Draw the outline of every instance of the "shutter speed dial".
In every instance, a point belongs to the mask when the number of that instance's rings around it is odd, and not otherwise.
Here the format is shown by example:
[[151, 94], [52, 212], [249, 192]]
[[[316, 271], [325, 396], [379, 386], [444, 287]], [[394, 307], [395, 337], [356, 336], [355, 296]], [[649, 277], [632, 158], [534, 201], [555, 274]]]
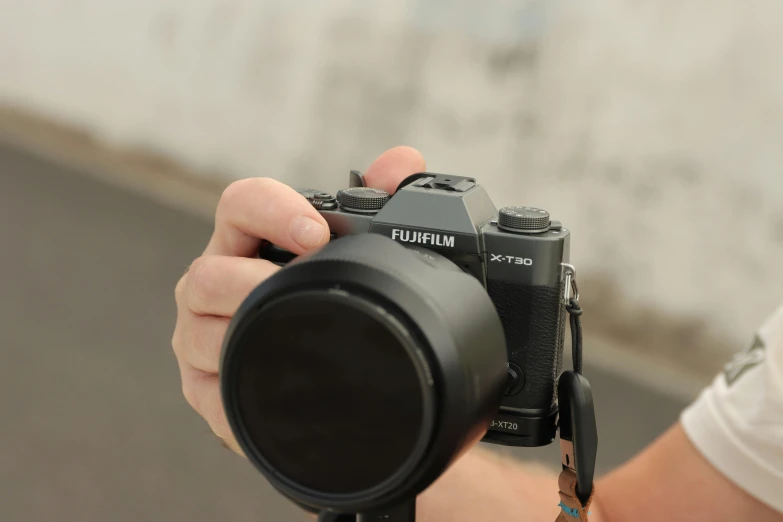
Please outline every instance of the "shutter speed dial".
[[509, 206], [500, 209], [498, 215], [498, 227], [506, 231], [511, 232], [527, 234], [533, 234], [547, 232], [550, 227], [550, 216], [547, 211], [539, 208], [524, 206]]

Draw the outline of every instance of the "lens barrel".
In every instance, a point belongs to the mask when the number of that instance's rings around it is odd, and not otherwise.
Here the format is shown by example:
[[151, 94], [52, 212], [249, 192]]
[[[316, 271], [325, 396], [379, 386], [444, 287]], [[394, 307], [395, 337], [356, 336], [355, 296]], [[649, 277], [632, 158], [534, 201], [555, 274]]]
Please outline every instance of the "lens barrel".
[[297, 503], [316, 509], [328, 508], [341, 512], [361, 512], [395, 504], [424, 490], [464, 451], [484, 435], [492, 415], [497, 412], [507, 374], [507, 356], [502, 326], [494, 306], [481, 284], [438, 253], [407, 248], [379, 234], [364, 234], [337, 239], [316, 253], [300, 257], [257, 287], [240, 307], [230, 325], [223, 347], [220, 372], [221, 393], [229, 423], [244, 453], [277, 489]]

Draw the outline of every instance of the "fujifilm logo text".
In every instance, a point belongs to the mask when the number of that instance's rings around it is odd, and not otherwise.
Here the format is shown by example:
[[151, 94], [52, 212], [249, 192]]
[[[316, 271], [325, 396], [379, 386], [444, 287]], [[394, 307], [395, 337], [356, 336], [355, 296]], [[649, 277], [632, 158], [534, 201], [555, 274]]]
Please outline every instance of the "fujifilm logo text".
[[455, 237], [453, 236], [445, 235], [434, 233], [415, 231], [410, 230], [392, 229], [392, 239], [404, 242], [415, 243], [425, 245], [448, 247], [454, 248], [455, 243]]
[[512, 264], [528, 266], [532, 266], [533, 260], [529, 258], [523, 258], [511, 256], [492, 254], [490, 253], [491, 258], [490, 258], [492, 262], [498, 262]]

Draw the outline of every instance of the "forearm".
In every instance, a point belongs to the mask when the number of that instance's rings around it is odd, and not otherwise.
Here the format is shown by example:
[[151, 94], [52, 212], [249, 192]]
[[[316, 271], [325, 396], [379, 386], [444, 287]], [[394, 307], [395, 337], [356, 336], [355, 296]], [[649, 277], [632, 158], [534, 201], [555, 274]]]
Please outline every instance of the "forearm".
[[[470, 522], [487, 521], [554, 522], [560, 510], [558, 506], [559, 502], [557, 474], [537, 464], [522, 463], [494, 454], [479, 446], [464, 456], [418, 499], [417, 516], [423, 522]], [[594, 503], [591, 507], [591, 522], [601, 522]]]
[[[678, 424], [671, 429], [635, 458], [597, 482], [595, 495], [589, 517], [591, 522], [732, 522], [742, 521], [765, 522], [783, 522], [783, 516], [744, 492], [711, 466], [691, 444]], [[421, 522], [463, 522], [490, 521], [553, 522], [559, 513], [557, 475], [539, 466], [504, 459], [481, 448], [476, 448], [464, 457], [419, 498], [417, 512]]]
[[765, 522], [783, 522], [783, 514], [778, 513], [745, 492], [710, 465], [690, 442], [678, 423], [635, 458], [600, 481], [597, 488], [603, 512], [608, 522], [658, 522], [662, 520], [669, 522], [731, 522], [742, 521]]

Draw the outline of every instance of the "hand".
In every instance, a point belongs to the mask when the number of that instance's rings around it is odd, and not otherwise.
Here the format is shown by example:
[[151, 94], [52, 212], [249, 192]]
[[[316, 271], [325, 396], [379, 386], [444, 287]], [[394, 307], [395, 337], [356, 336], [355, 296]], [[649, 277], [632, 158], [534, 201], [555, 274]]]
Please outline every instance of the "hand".
[[[251, 178], [235, 182], [226, 189], [217, 208], [214, 232], [202, 256], [195, 260], [176, 286], [175, 294], [178, 313], [172, 344], [180, 368], [183, 393], [188, 402], [207, 422], [213, 431], [227, 447], [241, 454], [240, 449], [230, 430], [221, 401], [218, 380], [218, 367], [222, 342], [231, 318], [241, 303], [254, 288], [279, 269], [268, 261], [255, 258], [260, 241], [264, 239], [298, 254], [319, 248], [329, 241], [328, 224], [305, 199], [290, 187], [269, 178]], [[396, 147], [382, 154], [364, 174], [367, 185], [393, 192], [401, 181], [411, 174], [426, 171], [425, 163], [420, 153], [408, 147]]]

